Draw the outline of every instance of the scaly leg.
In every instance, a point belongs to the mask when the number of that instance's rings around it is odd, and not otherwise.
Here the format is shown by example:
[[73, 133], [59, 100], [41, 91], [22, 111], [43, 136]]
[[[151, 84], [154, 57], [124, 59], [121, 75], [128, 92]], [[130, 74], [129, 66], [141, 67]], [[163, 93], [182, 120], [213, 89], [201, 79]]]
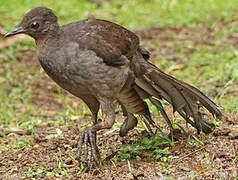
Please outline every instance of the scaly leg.
[[[98, 120], [97, 117], [99, 109], [99, 103], [95, 97], [90, 95], [86, 95], [80, 98], [86, 103], [86, 104], [89, 108], [92, 114], [92, 119], [93, 125], [97, 124]], [[83, 142], [89, 141], [88, 140], [89, 137], [84, 134], [86, 133], [83, 133], [83, 134], [78, 142], [78, 151], [76, 159], [79, 161], [81, 160], [81, 156], [82, 146]], [[90, 137], [94, 138], [95, 144], [96, 142], [96, 132]], [[99, 154], [99, 150], [97, 149], [96, 148], [97, 154]], [[87, 152], [87, 150], [83, 150], [86, 152]], [[85, 155], [86, 157], [86, 154]]]
[[[96, 166], [100, 164], [100, 159], [98, 155], [98, 149], [96, 143], [96, 132], [102, 129], [110, 129], [113, 125], [115, 121], [115, 108], [112, 100], [110, 99], [103, 98], [100, 102], [101, 107], [103, 116], [103, 121], [98, 122], [92, 126], [85, 129], [80, 141], [79, 140], [78, 149], [78, 157], [80, 158], [82, 153], [82, 149], [85, 156], [85, 159], [87, 163], [87, 166], [84, 172], [87, 172], [93, 169], [94, 165], [96, 165]], [[88, 145], [90, 145], [90, 148], [88, 148]]]

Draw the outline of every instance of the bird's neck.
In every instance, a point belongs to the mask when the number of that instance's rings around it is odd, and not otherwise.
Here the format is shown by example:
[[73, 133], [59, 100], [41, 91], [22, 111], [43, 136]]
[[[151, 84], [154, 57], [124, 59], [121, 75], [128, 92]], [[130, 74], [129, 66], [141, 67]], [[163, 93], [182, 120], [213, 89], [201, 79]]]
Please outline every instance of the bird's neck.
[[40, 35], [36, 37], [34, 37], [37, 47], [41, 47], [44, 46], [49, 39], [53, 39], [57, 38], [60, 34], [60, 27], [58, 26], [53, 26], [55, 27], [51, 27], [47, 33]]

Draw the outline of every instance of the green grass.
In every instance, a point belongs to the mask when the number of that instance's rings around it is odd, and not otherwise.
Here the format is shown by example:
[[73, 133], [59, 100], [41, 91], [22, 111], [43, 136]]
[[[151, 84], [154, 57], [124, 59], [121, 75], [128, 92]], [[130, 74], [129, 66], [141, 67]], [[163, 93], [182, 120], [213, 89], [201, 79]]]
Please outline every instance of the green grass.
[[128, 1], [124, 0], [113, 1], [101, 0], [95, 1], [101, 3], [101, 7], [97, 7], [97, 4], [92, 1], [82, 0], [58, 1], [51, 0], [47, 1], [41, 0], [34, 1], [26, 0], [12, 0], [4, 1], [0, 1], [1, 22], [8, 29], [19, 23], [21, 17], [31, 8], [38, 6], [46, 6], [53, 9], [59, 17], [61, 24], [81, 19], [87, 17], [89, 12], [95, 15], [96, 17], [115, 21], [127, 27], [136, 29], [154, 26], [164, 26], [179, 25], [183, 24], [188, 25], [194, 25], [203, 22], [212, 23], [216, 20], [224, 19], [225, 20], [229, 19], [233, 16], [237, 17], [235, 11], [238, 6], [238, 1], [234, 0], [225, 1], [223, 0], [169, 0], [165, 1], [157, 0], [132, 0]]
[[[203, 45], [196, 47], [194, 52], [187, 56], [181, 61], [188, 66], [184, 69], [170, 72], [178, 78], [197, 86], [208, 95], [215, 98], [216, 102], [223, 106], [228, 111], [238, 111], [238, 97], [228, 93], [237, 87], [238, 81], [238, 58], [237, 47], [231, 44], [223, 48], [223, 41], [220, 40], [228, 37], [232, 34], [238, 32], [238, 28], [235, 24], [230, 27], [222, 26], [218, 26], [220, 22], [238, 21], [238, 0], [232, 0], [227, 1], [221, 0], [169, 0], [165, 1], [159, 0], [119, 0], [115, 1], [107, 0], [102, 0], [96, 1], [102, 4], [98, 7], [94, 1], [78, 0], [59, 1], [51, 0], [46, 1], [42, 0], [33, 1], [27, 0], [0, 0], [0, 26], [6, 30], [10, 30], [17, 26], [24, 15], [29, 9], [38, 6], [46, 6], [52, 8], [58, 16], [60, 25], [86, 18], [89, 12], [97, 17], [113, 21], [133, 30], [153, 27], [174, 26], [187, 26], [195, 28], [202, 23], [214, 30], [214, 46]], [[77, 115], [81, 117], [82, 110], [87, 111], [84, 106], [78, 109], [74, 108], [68, 103], [69, 99], [68, 94], [64, 99], [61, 92], [55, 94], [59, 94], [60, 103], [64, 104], [64, 110], [59, 109], [55, 112], [56, 120], [45, 122], [43, 116], [45, 113], [40, 105], [33, 101], [36, 95], [42, 93], [40, 88], [31, 89], [32, 85], [37, 82], [42, 80], [43, 72], [34, 66], [33, 70], [21, 62], [25, 51], [34, 49], [33, 40], [28, 38], [5, 49], [0, 49], [0, 127], [18, 127], [26, 129], [32, 129], [36, 126], [43, 123], [53, 124], [58, 127], [66, 124], [68, 119]], [[176, 49], [176, 51], [182, 54], [186, 53], [190, 47], [195, 47], [193, 41], [187, 41], [185, 45], [178, 44], [175, 42], [171, 42], [171, 47]], [[170, 66], [176, 64], [176, 61], [172, 61], [158, 54], [160, 61], [156, 62], [158, 66], [165, 70]], [[152, 43], [151, 39], [151, 46], [155, 49], [162, 48], [159, 43]], [[21, 146], [13, 145], [13, 149], [17, 149]], [[213, 84], [219, 84], [220, 85], [217, 89]], [[4, 145], [0, 143], [0, 151]], [[55, 92], [51, 92], [53, 97]]]
[[139, 161], [139, 160], [144, 159], [149, 159], [153, 158], [157, 160], [166, 161], [167, 161], [172, 157], [168, 156], [170, 155], [169, 146], [173, 146], [175, 144], [174, 143], [169, 137], [164, 134], [160, 135], [156, 134], [150, 138], [146, 137], [140, 137], [140, 141], [136, 143], [131, 145], [127, 145], [121, 146], [121, 147], [118, 152], [116, 158], [115, 156], [114, 160], [119, 161], [124, 161], [130, 159], [135, 159]]

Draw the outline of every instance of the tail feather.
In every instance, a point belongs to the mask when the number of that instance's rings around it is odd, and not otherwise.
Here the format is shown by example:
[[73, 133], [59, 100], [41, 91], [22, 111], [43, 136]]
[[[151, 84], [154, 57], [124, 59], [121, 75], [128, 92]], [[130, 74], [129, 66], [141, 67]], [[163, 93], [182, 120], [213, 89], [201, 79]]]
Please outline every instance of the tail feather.
[[153, 96], [154, 96], [160, 99], [163, 98], [169, 102], [171, 102], [170, 96], [164, 91], [160, 91], [160, 90], [155, 88], [152, 84], [153, 83], [151, 83], [144, 78], [138, 78], [134, 80], [136, 81], [135, 82], [137, 86], [138, 86], [146, 92]]
[[146, 72], [142, 75], [137, 77], [135, 80], [136, 85], [144, 91], [149, 94], [150, 100], [157, 108], [162, 114], [166, 121], [171, 123], [159, 100], [155, 101], [152, 97], [153, 96], [159, 99], [163, 99], [169, 102], [173, 107], [174, 112], [176, 111], [190, 124], [196, 128], [199, 133], [201, 130], [205, 133], [211, 132], [213, 125], [205, 121], [202, 116], [200, 110], [201, 107], [205, 107], [208, 111], [218, 118], [220, 118], [222, 115], [216, 104], [200, 91], [194, 87], [186, 83], [176, 79], [169, 75], [163, 72], [151, 63], [144, 61], [141, 65]]
[[173, 129], [172, 124], [168, 116], [163, 107], [161, 102], [158, 100], [154, 98], [150, 97], [149, 99], [153, 105], [155, 105], [158, 111], [160, 111], [161, 114], [164, 118], [169, 126], [171, 130]]
[[[212, 123], [206, 122], [205, 120], [201, 119], [200, 120], [201, 129], [204, 133], [208, 134], [212, 132], [212, 129], [216, 126]], [[194, 127], [195, 127], [195, 125], [193, 121], [188, 118], [190, 117], [188, 117], [183, 113], [185, 112], [179, 111], [177, 112], [190, 124]]]
[[158, 76], [155, 71], [153, 71], [147, 75], [145, 75], [145, 79], [149, 78], [147, 79], [151, 80], [146, 82], [148, 82], [152, 81], [155, 85], [155, 88], [163, 91], [167, 93], [171, 100], [170, 104], [171, 103], [172, 104], [174, 112], [178, 110], [183, 108], [186, 104], [184, 101], [184, 97], [183, 96], [179, 90], [177, 90], [177, 87], [172, 83], [168, 83], [168, 81], [162, 76]]
[[[216, 104], [205, 95], [199, 90], [196, 88], [186, 83], [171, 76], [165, 73], [151, 63], [147, 63], [152, 66], [153, 66], [154, 71], [151, 72], [155, 74], [151, 76], [158, 77], [164, 77], [167, 82], [169, 82], [168, 81], [176, 86], [182, 90], [186, 91], [187, 94], [192, 97], [192, 99], [198, 100], [206, 109], [217, 117], [221, 117], [222, 115]], [[151, 74], [150, 72], [149, 75]]]

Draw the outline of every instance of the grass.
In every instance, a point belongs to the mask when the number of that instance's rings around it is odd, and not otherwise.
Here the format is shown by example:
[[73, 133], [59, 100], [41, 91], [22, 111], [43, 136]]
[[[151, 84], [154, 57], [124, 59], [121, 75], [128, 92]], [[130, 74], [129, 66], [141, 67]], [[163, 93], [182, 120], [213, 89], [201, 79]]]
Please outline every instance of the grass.
[[[188, 54], [179, 63], [186, 64], [186, 68], [175, 70], [171, 72], [174, 76], [198, 87], [209, 96], [214, 97], [216, 102], [221, 105], [228, 111], [237, 112], [238, 108], [238, 98], [237, 94], [231, 93], [237, 90], [238, 82], [238, 53], [236, 45], [231, 43], [224, 47], [224, 41], [221, 39], [225, 39], [238, 32], [238, 25], [229, 22], [238, 21], [237, 11], [238, 9], [238, 0], [232, 0], [227, 1], [221, 0], [169, 0], [165, 1], [157, 0], [134, 0], [126, 1], [120, 0], [116, 1], [104, 0], [92, 1], [80, 0], [58, 1], [49, 0], [49, 1], [40, 0], [36, 1], [24, 0], [13, 0], [3, 1], [0, 1], [0, 26], [6, 30], [11, 30], [19, 23], [25, 12], [34, 7], [39, 6], [46, 6], [52, 8], [59, 17], [60, 24], [64, 24], [84, 18], [86, 18], [89, 12], [99, 18], [110, 20], [118, 23], [133, 30], [154, 27], [164, 27], [169, 26], [197, 28], [201, 23], [213, 30], [213, 45], [202, 44], [198, 46], [191, 40], [185, 41], [183, 45], [172, 40], [170, 47], [175, 49], [177, 53], [184, 54]], [[35, 127], [41, 124], [49, 124], [58, 127], [68, 125], [72, 125], [76, 126], [77, 122], [75, 117], [81, 117], [88, 116], [88, 111], [85, 105], [77, 106], [73, 106], [72, 98], [56, 88], [49, 89], [49, 99], [58, 99], [57, 103], [64, 105], [50, 111], [46, 111], [44, 105], [38, 104], [41, 101], [35, 100], [38, 95], [43, 93], [41, 87], [34, 87], [35, 84], [44, 84], [41, 79], [45, 79], [43, 72], [37, 67], [27, 66], [26, 62], [32, 59], [22, 60], [25, 52], [34, 50], [34, 45], [32, 39], [28, 38], [5, 49], [0, 49], [0, 128], [5, 127], [17, 127], [31, 130]], [[133, 145], [132, 147], [122, 147], [119, 159], [127, 159], [127, 155], [137, 157], [138, 151], [156, 149], [156, 147], [146, 147], [155, 140], [143, 143], [149, 139], [142, 139], [141, 143]], [[0, 152], [3, 151], [19, 149], [23, 146], [33, 146], [30, 137], [29, 139], [16, 141], [7, 148], [4, 142], [0, 142]], [[160, 54], [152, 60], [160, 67], [165, 70], [178, 62], [169, 59]], [[168, 155], [167, 149], [154, 151], [154, 157], [159, 159]], [[36, 172], [31, 169], [26, 174], [27, 178], [33, 176], [37, 173], [48, 173], [40, 166]], [[156, 49], [163, 48], [162, 45], [151, 40], [150, 42], [151, 48]], [[45, 118], [45, 115], [54, 116], [54, 118]], [[191, 53], [187, 53], [192, 49], [196, 49]], [[55, 136], [61, 135], [60, 130]], [[226, 26], [225, 23], [230, 23], [230, 26]], [[219, 26], [222, 21], [224, 26]]]
[[167, 136], [161, 136], [156, 134], [152, 137], [148, 138], [149, 137], [140, 137], [140, 138], [139, 142], [131, 145], [122, 146], [119, 150], [118, 154], [115, 158], [116, 161], [120, 160], [123, 161], [130, 159], [135, 159], [139, 161], [142, 159], [148, 159], [152, 158], [158, 160], [164, 161], [168, 161], [171, 157], [168, 155], [170, 155], [169, 146], [174, 144], [173, 143]]
[[225, 20], [229, 19], [235, 15], [236, 17], [235, 11], [238, 4], [236, 0], [225, 1], [221, 0], [169, 0], [165, 1], [157, 0], [133, 0], [127, 1], [123, 0], [113, 1], [102, 0], [94, 1], [81, 0], [57, 1], [57, 3], [53, 0], [46, 1], [42, 0], [33, 1], [25, 0], [11, 0], [7, 1], [0, 1], [0, 10], [3, 22], [9, 22], [3, 24], [8, 29], [14, 25], [17, 25], [19, 21], [19, 17], [21, 17], [31, 8], [38, 6], [46, 6], [54, 9], [59, 17], [61, 24], [81, 19], [87, 17], [89, 12], [100, 18], [112, 20], [129, 28], [135, 28], [133, 29], [144, 28], [154, 26], [168, 26], [184, 24], [187, 25], [195, 25], [201, 22], [213, 23], [216, 20], [224, 19]]

